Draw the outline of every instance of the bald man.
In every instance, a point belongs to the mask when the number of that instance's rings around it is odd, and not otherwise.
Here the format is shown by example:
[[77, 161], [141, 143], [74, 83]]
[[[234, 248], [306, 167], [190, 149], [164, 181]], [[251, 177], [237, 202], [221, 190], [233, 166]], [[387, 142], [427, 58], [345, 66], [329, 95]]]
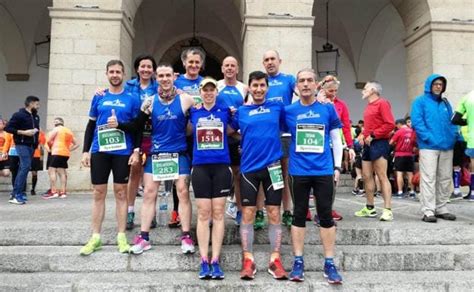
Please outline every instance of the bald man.
[[[233, 112], [243, 105], [246, 94], [247, 96], [248, 87], [244, 84], [236, 79], [239, 72], [239, 64], [236, 58], [232, 56], [228, 56], [223, 60], [221, 70], [224, 76], [224, 79], [218, 81], [218, 89], [219, 93], [217, 97], [217, 104], [223, 107], [228, 107]], [[240, 225], [241, 217], [240, 186], [240, 156], [239, 149], [240, 141], [232, 136], [228, 138], [228, 143], [232, 169], [234, 178], [234, 193], [235, 203], [229, 205], [227, 212], [230, 216], [235, 217], [236, 225]]]

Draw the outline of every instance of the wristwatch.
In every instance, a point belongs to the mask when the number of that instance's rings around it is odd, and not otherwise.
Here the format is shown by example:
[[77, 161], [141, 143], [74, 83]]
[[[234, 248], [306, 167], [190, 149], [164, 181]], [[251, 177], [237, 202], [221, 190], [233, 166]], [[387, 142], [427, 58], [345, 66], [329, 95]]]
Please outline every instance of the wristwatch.
[[338, 166], [334, 167], [334, 170], [338, 170], [340, 174], [341, 172], [342, 174], [342, 170], [341, 167], [336, 167]]

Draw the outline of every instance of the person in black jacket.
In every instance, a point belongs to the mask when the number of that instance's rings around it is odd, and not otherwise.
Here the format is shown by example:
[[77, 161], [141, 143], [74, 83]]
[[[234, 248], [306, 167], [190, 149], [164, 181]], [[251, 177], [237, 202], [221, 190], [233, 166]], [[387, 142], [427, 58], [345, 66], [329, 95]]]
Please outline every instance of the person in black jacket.
[[35, 96], [28, 96], [25, 101], [25, 107], [21, 109], [12, 116], [5, 129], [9, 133], [13, 134], [15, 145], [20, 161], [20, 165], [9, 203], [21, 205], [25, 204], [27, 200], [26, 194], [24, 192], [24, 186], [26, 183], [28, 172], [29, 172], [34, 151], [38, 145], [40, 119], [37, 113], [39, 106], [39, 98]]

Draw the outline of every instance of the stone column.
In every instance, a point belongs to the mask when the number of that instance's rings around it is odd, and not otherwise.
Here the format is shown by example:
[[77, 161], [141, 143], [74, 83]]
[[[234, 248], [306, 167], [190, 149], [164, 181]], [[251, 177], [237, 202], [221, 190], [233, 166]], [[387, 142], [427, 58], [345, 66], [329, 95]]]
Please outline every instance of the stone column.
[[242, 29], [243, 53], [243, 81], [247, 81], [249, 73], [256, 70], [264, 70], [262, 62], [263, 55], [266, 50], [273, 49], [278, 51], [282, 60], [281, 71], [287, 73], [295, 74], [299, 70], [306, 67], [311, 67], [313, 54], [312, 49], [312, 28], [314, 24], [314, 18], [312, 15], [312, 9], [313, 1], [293, 1], [283, 0], [273, 1], [263, 0], [255, 1], [247, 0]]
[[[84, 131], [88, 120], [88, 111], [93, 94], [98, 87], [105, 88], [108, 84], [105, 74], [107, 62], [112, 59], [121, 59], [126, 67], [126, 79], [130, 74], [132, 43], [134, 32], [131, 18], [122, 9], [122, 0], [115, 1], [103, 0], [85, 1], [55, 0], [53, 5], [50, 9], [50, 15], [52, 20], [48, 96], [47, 130], [51, 129], [53, 119], [59, 116], [64, 118], [66, 127], [70, 128], [74, 133], [81, 146], [73, 152], [70, 161], [68, 188], [72, 190], [81, 190], [90, 189], [89, 170], [81, 170], [80, 163]], [[78, 5], [74, 3], [86, 3]]]

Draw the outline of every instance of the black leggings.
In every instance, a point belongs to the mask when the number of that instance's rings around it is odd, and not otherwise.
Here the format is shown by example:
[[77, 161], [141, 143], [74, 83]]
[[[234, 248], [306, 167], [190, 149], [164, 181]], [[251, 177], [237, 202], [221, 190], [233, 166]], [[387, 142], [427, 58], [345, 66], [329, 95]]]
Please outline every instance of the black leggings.
[[324, 228], [330, 228], [335, 225], [332, 215], [333, 196], [334, 186], [334, 179], [332, 175], [326, 176], [293, 176], [289, 175], [290, 186], [290, 190], [292, 197], [294, 206], [293, 215], [293, 221], [292, 225], [299, 227], [305, 227], [306, 223], [306, 216], [308, 208], [310, 190], [312, 189], [317, 203], [316, 206], [320, 222], [320, 226]]

